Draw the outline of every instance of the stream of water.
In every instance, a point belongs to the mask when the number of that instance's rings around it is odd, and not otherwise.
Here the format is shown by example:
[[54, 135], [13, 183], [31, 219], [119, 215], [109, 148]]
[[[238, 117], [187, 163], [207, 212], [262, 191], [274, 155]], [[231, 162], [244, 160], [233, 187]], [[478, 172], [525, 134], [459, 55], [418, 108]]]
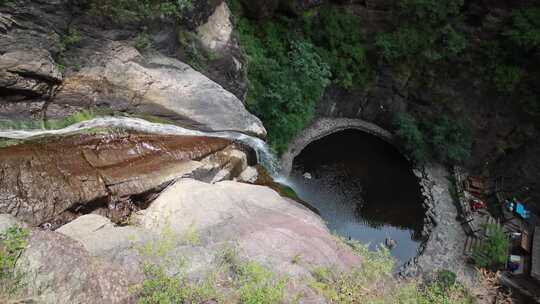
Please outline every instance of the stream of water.
[[174, 125], [150, 122], [143, 119], [118, 116], [120, 117], [100, 117], [74, 124], [62, 129], [54, 130], [37, 129], [33, 130], [4, 130], [0, 129], [0, 138], [17, 139], [30, 139], [44, 136], [63, 135], [96, 128], [117, 128], [149, 133], [165, 135], [198, 136], [204, 136], [224, 138], [234, 141], [240, 142], [254, 149], [257, 155], [258, 162], [266, 168], [273, 177], [278, 177], [279, 167], [279, 162], [267, 144], [259, 138], [238, 132], [229, 131], [207, 132], [189, 129]]

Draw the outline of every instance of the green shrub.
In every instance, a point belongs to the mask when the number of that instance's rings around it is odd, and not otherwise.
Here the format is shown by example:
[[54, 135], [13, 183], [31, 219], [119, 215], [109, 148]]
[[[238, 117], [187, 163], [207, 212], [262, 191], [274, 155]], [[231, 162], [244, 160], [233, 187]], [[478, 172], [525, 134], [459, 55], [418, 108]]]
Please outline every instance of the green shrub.
[[90, 0], [91, 12], [97, 15], [105, 16], [113, 19], [119, 22], [139, 21], [140, 20], [152, 18], [162, 15], [179, 18], [192, 9], [194, 4], [192, 0], [108, 0]]
[[70, 27], [68, 30], [67, 34], [65, 35], [61, 38], [60, 47], [61, 51], [63, 52], [79, 44], [81, 40], [81, 36], [80, 33], [77, 28]]
[[149, 35], [145, 32], [141, 32], [143, 33], [139, 33], [135, 39], [135, 48], [140, 51], [144, 51], [149, 49], [151, 48], [153, 44], [152, 40]]
[[502, 227], [495, 224], [489, 224], [484, 228], [492, 233], [473, 250], [473, 255], [476, 265], [482, 268], [497, 268], [505, 264], [507, 257], [509, 246], [509, 241]]
[[390, 62], [395, 62], [401, 59], [410, 59], [422, 63], [425, 61], [430, 62], [434, 62], [443, 59], [453, 58], [462, 53], [466, 47], [466, 40], [463, 34], [456, 31], [449, 25], [438, 29], [430, 29], [423, 26], [404, 26], [391, 33], [382, 33], [376, 36], [375, 46], [380, 50], [383, 57]]
[[219, 300], [221, 296], [212, 277], [203, 281], [193, 283], [184, 276], [180, 275], [181, 274], [172, 276], [167, 274], [163, 268], [152, 264], [145, 264], [144, 271], [145, 278], [141, 286], [135, 289], [139, 304], [163, 304], [186, 303], [203, 303], [212, 300]]
[[540, 8], [528, 8], [526, 9], [520, 9], [513, 12], [512, 19], [512, 27], [505, 34], [513, 43], [527, 51], [532, 50], [540, 46]]
[[424, 119], [418, 122], [411, 114], [403, 113], [396, 116], [395, 121], [396, 129], [395, 131], [396, 135], [405, 149], [414, 160], [420, 163], [426, 161], [429, 156], [435, 156], [439, 161], [453, 163], [457, 163], [462, 162], [470, 156], [472, 144], [472, 135], [468, 126], [461, 119], [450, 119], [446, 116], [441, 116], [435, 119]]
[[432, 39], [425, 33], [423, 33], [411, 27], [403, 27], [394, 32], [378, 34], [375, 44], [382, 53], [383, 57], [390, 61], [395, 61], [401, 58], [416, 55], [420, 53], [432, 43]]
[[437, 272], [437, 277], [436, 282], [445, 289], [448, 289], [453, 287], [456, 283], [456, 275], [454, 272], [447, 270], [441, 270]]
[[401, 59], [407, 59], [418, 63], [431, 62], [454, 57], [461, 53], [466, 48], [466, 39], [464, 35], [453, 28], [453, 17], [460, 15], [460, 10], [464, 3], [464, 0], [449, 0], [445, 1], [431, 0], [399, 0], [396, 10], [398, 16], [394, 31], [387, 33], [381, 33], [377, 35], [375, 44], [384, 58], [390, 62], [394, 62]]
[[397, 127], [396, 132], [397, 137], [402, 143], [406, 150], [416, 162], [422, 163], [426, 160], [427, 154], [427, 149], [425, 140], [424, 135], [420, 129], [416, 119], [409, 114], [403, 113], [396, 116], [395, 123]]
[[512, 93], [516, 88], [519, 84], [524, 75], [524, 71], [519, 67], [511, 65], [497, 64], [495, 67], [493, 77], [493, 81], [499, 91], [503, 93]]
[[0, 300], [8, 299], [16, 294], [22, 286], [23, 274], [16, 271], [15, 268], [16, 263], [20, 255], [27, 245], [26, 240], [29, 234], [29, 230], [16, 226], [14, 226], [9, 228], [0, 235]]
[[465, 161], [470, 156], [472, 144], [472, 136], [469, 128], [462, 120], [456, 119], [450, 119], [446, 116], [442, 116], [433, 121], [428, 124], [427, 128], [431, 130], [430, 142], [434, 149], [439, 160], [454, 163]]
[[463, 285], [457, 283], [449, 287], [443, 285], [438, 282], [434, 282], [425, 286], [421, 288], [416, 287], [416, 293], [411, 296], [409, 302], [403, 300], [397, 303], [406, 303], [429, 304], [435, 303], [448, 304], [470, 304], [475, 303], [474, 300], [463, 286]]
[[441, 272], [439, 278], [430, 284], [422, 285], [414, 281], [402, 281], [398, 284], [392, 277], [395, 261], [385, 248], [378, 251], [369, 251], [368, 246], [353, 242], [348, 242], [356, 254], [360, 256], [362, 261], [361, 265], [345, 272], [338, 271], [333, 267], [318, 267], [312, 270], [311, 274], [313, 279], [308, 285], [321, 295], [330, 303], [348, 304], [365, 303], [369, 304], [390, 303], [403, 303], [426, 304], [438, 303], [453, 304], [466, 304], [473, 303], [472, 299], [462, 285], [457, 282], [451, 272]]
[[[274, 149], [280, 152], [284, 151], [290, 139], [312, 119], [317, 104], [329, 84], [333, 82], [345, 88], [361, 87], [366, 84], [370, 76], [370, 71], [362, 41], [358, 17], [332, 6], [325, 6], [319, 10], [308, 13], [302, 18], [296, 20], [283, 17], [258, 23], [253, 22], [245, 18], [238, 18], [237, 25], [241, 45], [248, 58], [248, 76], [250, 84], [247, 98], [248, 108], [262, 119], [269, 132], [269, 140]], [[237, 5], [235, 12], [242, 6]]]
[[465, 36], [461, 33], [456, 31], [452, 26], [449, 25], [444, 28], [442, 32], [444, 37], [446, 41], [445, 50], [445, 57], [452, 57], [456, 56], [460, 54], [466, 49], [467, 43]]
[[288, 280], [286, 277], [276, 278], [272, 271], [268, 268], [258, 263], [252, 261], [241, 264], [238, 270], [240, 288], [239, 289], [240, 303], [245, 304], [268, 304], [281, 303], [284, 298], [284, 289]]
[[308, 15], [303, 18], [303, 27], [313, 43], [317, 48], [317, 52], [330, 68], [333, 76], [333, 80], [344, 88], [361, 87], [367, 83], [371, 75], [370, 69], [366, 59], [366, 52], [363, 43], [363, 38], [361, 34], [361, 27], [358, 17], [349, 13], [345, 10], [331, 6], [320, 9], [319, 14], [314, 14]]
[[324, 63], [311, 43], [289, 34], [286, 19], [279, 23], [275, 22], [267, 22], [261, 25], [256, 25], [245, 19], [240, 19], [238, 27], [242, 46], [247, 55], [249, 64], [248, 73], [250, 84], [247, 100], [249, 109], [261, 118], [269, 131], [269, 141], [278, 152], [284, 151], [290, 139], [310, 121], [313, 116], [316, 105], [330, 81], [330, 74], [328, 65]]
[[400, 0], [399, 5], [399, 11], [401, 15], [419, 22], [437, 23], [446, 22], [449, 17], [459, 14], [460, 10], [464, 3], [464, 0], [447, 0], [443, 1], [435, 0]]

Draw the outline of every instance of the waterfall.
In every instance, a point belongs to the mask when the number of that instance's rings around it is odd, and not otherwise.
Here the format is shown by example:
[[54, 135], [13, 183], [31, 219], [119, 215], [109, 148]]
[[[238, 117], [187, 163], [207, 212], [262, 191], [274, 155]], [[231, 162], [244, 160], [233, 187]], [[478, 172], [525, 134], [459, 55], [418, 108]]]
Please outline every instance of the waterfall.
[[229, 131], [206, 132], [202, 131], [189, 129], [174, 125], [150, 122], [144, 119], [125, 117], [99, 117], [93, 119], [77, 123], [61, 129], [55, 130], [45, 130], [41, 129], [31, 130], [4, 130], [0, 129], [0, 138], [17, 139], [27, 139], [53, 135], [63, 135], [85, 130], [96, 128], [112, 128], [127, 129], [142, 132], [163, 135], [201, 136], [225, 138], [245, 144], [252, 148], [256, 152], [258, 163], [265, 167], [272, 177], [276, 178], [279, 176], [280, 168], [279, 161], [268, 145], [264, 141], [259, 138], [247, 135], [239, 132]]

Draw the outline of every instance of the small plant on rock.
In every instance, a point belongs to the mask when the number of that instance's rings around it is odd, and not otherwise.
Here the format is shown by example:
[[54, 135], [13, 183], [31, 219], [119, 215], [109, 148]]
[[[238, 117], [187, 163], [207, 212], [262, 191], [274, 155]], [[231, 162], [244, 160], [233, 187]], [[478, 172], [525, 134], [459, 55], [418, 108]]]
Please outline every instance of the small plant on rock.
[[81, 40], [81, 36], [79, 31], [77, 28], [71, 27], [68, 30], [67, 34], [63, 36], [61, 40], [60, 45], [61, 52], [64, 52], [75, 46], [79, 44]]
[[153, 45], [152, 40], [149, 35], [145, 32], [141, 32], [143, 33], [139, 33], [135, 39], [135, 48], [141, 52], [150, 49], [152, 46]]
[[27, 245], [26, 239], [29, 234], [29, 230], [16, 226], [14, 226], [9, 228], [0, 235], [0, 301], [5, 301], [9, 303], [7, 300], [15, 296], [21, 287], [24, 274], [16, 271], [15, 266], [19, 257], [26, 247]]

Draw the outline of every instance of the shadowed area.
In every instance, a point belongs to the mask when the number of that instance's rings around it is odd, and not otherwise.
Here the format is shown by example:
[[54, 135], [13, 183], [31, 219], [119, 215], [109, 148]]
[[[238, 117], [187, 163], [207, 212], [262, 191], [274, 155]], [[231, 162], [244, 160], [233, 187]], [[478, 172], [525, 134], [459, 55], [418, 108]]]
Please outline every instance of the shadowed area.
[[[327, 222], [330, 229], [345, 237], [371, 243], [373, 248], [388, 237], [397, 241], [397, 246], [391, 251], [402, 263], [415, 256], [423, 222], [424, 213], [419, 183], [408, 161], [392, 146], [376, 137], [357, 130], [346, 130], [325, 137], [308, 145], [295, 160], [290, 180], [294, 189], [301, 198], [316, 207]], [[306, 173], [311, 174], [311, 179], [305, 177]]]

